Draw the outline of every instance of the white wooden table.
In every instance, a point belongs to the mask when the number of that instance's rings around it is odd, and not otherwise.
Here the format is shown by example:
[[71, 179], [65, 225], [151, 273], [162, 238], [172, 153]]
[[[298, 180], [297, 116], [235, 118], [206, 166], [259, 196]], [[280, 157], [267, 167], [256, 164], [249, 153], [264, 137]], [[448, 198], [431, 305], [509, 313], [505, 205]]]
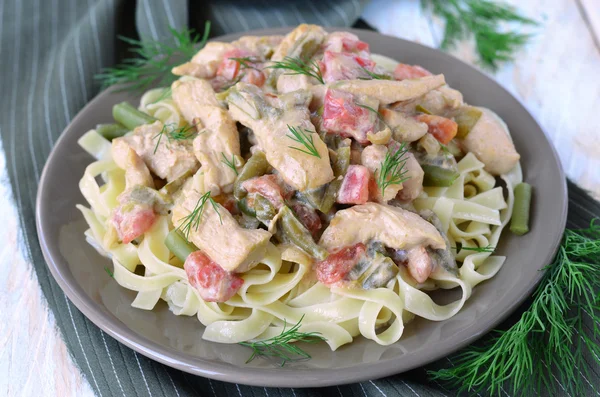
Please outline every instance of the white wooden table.
[[[509, 0], [525, 14], [543, 23], [532, 30], [536, 35], [531, 44], [519, 54], [514, 64], [504, 66], [494, 77], [524, 103], [541, 124], [554, 142], [569, 177], [600, 198], [600, 79], [600, 0], [533, 0], [523, 1]], [[71, 359], [61, 338], [53, 316], [48, 309], [31, 264], [25, 260], [25, 249], [6, 169], [4, 153], [0, 147], [0, 226], [0, 269], [0, 395], [46, 396], [93, 396], [93, 391]], [[383, 33], [416, 41], [436, 48], [442, 39], [441, 24], [421, 9], [418, 0], [374, 0], [366, 9], [363, 17], [370, 24]], [[474, 61], [472, 46], [465, 44], [455, 50], [454, 54], [466, 61]]]

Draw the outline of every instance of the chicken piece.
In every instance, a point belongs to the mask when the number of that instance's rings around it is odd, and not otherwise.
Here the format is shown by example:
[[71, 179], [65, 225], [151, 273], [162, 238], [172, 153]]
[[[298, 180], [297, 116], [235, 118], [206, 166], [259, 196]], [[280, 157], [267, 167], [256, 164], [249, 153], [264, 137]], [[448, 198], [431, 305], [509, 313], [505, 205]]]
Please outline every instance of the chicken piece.
[[[361, 154], [361, 163], [370, 171], [371, 177], [371, 181], [369, 193], [372, 200], [381, 203], [386, 203], [395, 198], [399, 191], [403, 189], [403, 184], [390, 184], [385, 187], [383, 194], [376, 181], [380, 178], [380, 173], [387, 154], [390, 149], [383, 145], [372, 145], [365, 147]], [[390, 150], [397, 150], [400, 148], [393, 148]]]
[[426, 134], [428, 130], [428, 126], [424, 123], [407, 116], [398, 111], [385, 108], [380, 110], [380, 113], [384, 121], [392, 130], [392, 135], [393, 139], [399, 142], [413, 142], [418, 140]]
[[242, 187], [251, 195], [254, 193], [260, 194], [270, 202], [276, 210], [278, 210], [285, 205], [284, 193], [282, 187], [279, 185], [277, 175], [270, 174], [248, 179], [242, 183]]
[[202, 165], [202, 172], [204, 176], [204, 190], [210, 190], [215, 196], [223, 192], [230, 192], [236, 177], [235, 171], [222, 160], [240, 158], [240, 150], [239, 135], [236, 125], [227, 112], [216, 99], [214, 91], [210, 84], [204, 80], [193, 79], [173, 82], [172, 91], [173, 98], [185, 119], [190, 123], [196, 125], [199, 133], [193, 142], [193, 148], [195, 155]]
[[310, 59], [319, 48], [327, 35], [327, 33], [322, 27], [315, 25], [301, 24], [283, 38], [280, 44], [275, 50], [271, 58], [272, 61], [281, 61], [286, 57], [298, 57], [304, 59]]
[[473, 153], [479, 160], [485, 164], [485, 170], [494, 175], [501, 175], [507, 173], [516, 165], [520, 158], [510, 137], [507, 126], [495, 113], [488, 109], [484, 108], [477, 108], [482, 111], [482, 115], [466, 137], [462, 141], [462, 145], [465, 151]]
[[398, 193], [397, 198], [404, 202], [408, 202], [412, 201], [420, 195], [423, 189], [424, 171], [415, 157], [413, 153], [407, 152], [405, 156], [406, 160], [405, 167], [406, 171], [405, 177], [407, 178], [402, 184], [402, 188]]
[[283, 74], [278, 77], [277, 82], [277, 91], [282, 94], [291, 92], [299, 90], [310, 90], [313, 84], [310, 80], [315, 80], [306, 75], [299, 74], [295, 75], [287, 74]]
[[419, 283], [425, 282], [430, 275], [433, 269], [433, 264], [431, 258], [423, 246], [418, 246], [410, 249], [406, 252], [407, 260], [407, 268], [411, 276]]
[[447, 85], [444, 85], [436, 89], [430, 91], [423, 96], [415, 99], [394, 104], [393, 109], [408, 114], [413, 114], [417, 112], [416, 108], [418, 105], [435, 115], [446, 115], [452, 111], [464, 105], [462, 94], [457, 90], [451, 88]]
[[[192, 221], [189, 230], [189, 241], [193, 243], [225, 271], [241, 273], [247, 271], [259, 262], [264, 256], [272, 234], [262, 229], [243, 229], [226, 208], [217, 203], [210, 200], [206, 201], [201, 212], [197, 211], [201, 200], [201, 194], [194, 190], [180, 197], [172, 211], [172, 222], [175, 227], [184, 228], [186, 223]], [[189, 216], [192, 212], [196, 214], [192, 220]]]
[[126, 190], [138, 185], [154, 188], [154, 182], [152, 177], [148, 168], [140, 156], [131, 147], [126, 140], [119, 138], [113, 140], [111, 148], [112, 157], [119, 168], [125, 170], [126, 186]]
[[[311, 93], [301, 90], [278, 96], [271, 95], [267, 96], [258, 87], [239, 82], [230, 92], [227, 98], [229, 105], [230, 113], [233, 118], [252, 130], [270, 165], [276, 169], [285, 183], [300, 191], [316, 188], [332, 180], [334, 176], [329, 160], [329, 153], [326, 145], [316, 133], [310, 121], [310, 115], [307, 107], [311, 99]], [[306, 145], [296, 141], [291, 129], [308, 140]]]
[[372, 240], [379, 241], [387, 247], [394, 249], [408, 249], [418, 246], [429, 246], [435, 249], [446, 249], [446, 244], [444, 239], [435, 227], [416, 214], [399, 208], [370, 202], [362, 205], [357, 205], [347, 209], [338, 211], [321, 237], [319, 244], [330, 252], [340, 248], [350, 246], [361, 242], [365, 243]]
[[171, 73], [181, 76], [191, 76], [204, 79], [210, 79], [216, 76], [217, 70], [225, 58], [226, 52], [238, 49], [245, 50], [257, 55], [263, 60], [267, 59], [273, 52], [275, 47], [281, 44], [282, 36], [244, 36], [239, 39], [231, 43], [215, 42], [209, 42], [188, 62], [173, 68]]
[[444, 75], [440, 75], [428, 76], [417, 79], [400, 81], [382, 80], [348, 80], [332, 83], [330, 87], [350, 92], [354, 94], [361, 94], [370, 96], [379, 100], [382, 106], [397, 102], [410, 100], [424, 95], [428, 92], [445, 84]]
[[170, 182], [189, 172], [194, 172], [198, 169], [199, 164], [193, 152], [191, 139], [170, 139], [168, 132], [175, 128], [168, 125], [163, 125], [161, 121], [157, 121], [152, 124], [145, 124], [135, 128], [133, 134], [118, 138], [113, 140], [113, 158], [117, 159], [121, 156], [120, 152], [124, 150], [122, 145], [125, 144], [134, 150], [141, 158], [149, 169], [157, 176]]

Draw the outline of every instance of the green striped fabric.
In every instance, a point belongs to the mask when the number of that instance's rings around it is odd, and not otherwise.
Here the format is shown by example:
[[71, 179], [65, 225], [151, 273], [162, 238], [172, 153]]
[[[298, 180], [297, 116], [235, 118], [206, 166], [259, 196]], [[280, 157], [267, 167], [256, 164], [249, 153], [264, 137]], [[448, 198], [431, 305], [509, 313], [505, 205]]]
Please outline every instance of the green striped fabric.
[[[145, 358], [106, 335], [89, 321], [71, 304], [50, 275], [42, 257], [35, 230], [34, 207], [37, 186], [43, 165], [60, 133], [76, 114], [100, 90], [92, 77], [103, 67], [114, 65], [127, 51], [115, 38], [118, 34], [170, 41], [168, 27], [201, 27], [206, 19], [213, 22], [213, 35], [261, 28], [296, 25], [304, 21], [329, 26], [351, 26], [360, 16], [364, 0], [320, 1], [270, 0], [232, 1], [140, 0], [136, 1], [98, 0], [0, 0], [0, 72], [3, 96], [0, 118], [1, 143], [6, 154], [7, 166], [23, 229], [25, 245], [24, 249], [34, 265], [43, 291], [74, 359], [98, 396], [222, 396], [317, 396], [321, 395], [346, 396], [449, 396], [457, 393], [426, 380], [424, 368], [389, 378], [343, 386], [318, 389], [271, 389], [224, 383], [186, 374]], [[586, 226], [592, 217], [600, 215], [600, 206], [575, 186], [570, 185], [570, 200], [569, 227]], [[435, 367], [452, 365], [451, 357], [436, 363]], [[593, 373], [592, 383], [600, 383], [598, 373]]]

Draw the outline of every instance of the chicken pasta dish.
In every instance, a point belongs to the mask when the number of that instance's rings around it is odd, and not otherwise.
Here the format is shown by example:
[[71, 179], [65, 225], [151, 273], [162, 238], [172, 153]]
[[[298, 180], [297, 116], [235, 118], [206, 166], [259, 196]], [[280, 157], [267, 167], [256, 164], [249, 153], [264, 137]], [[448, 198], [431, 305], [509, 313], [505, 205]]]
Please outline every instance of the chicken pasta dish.
[[[446, 320], [460, 311], [476, 285], [496, 275], [506, 257], [493, 255], [503, 229], [518, 214], [514, 190], [522, 181], [519, 159], [506, 125], [492, 110], [465, 103], [461, 93], [447, 85], [443, 74], [434, 74], [420, 66], [404, 64], [370, 52], [368, 44], [349, 32], [328, 32], [316, 25], [300, 25], [285, 36], [245, 36], [231, 43], [209, 41], [191, 60], [172, 69], [178, 79], [170, 86], [146, 91], [137, 107], [124, 102], [113, 106], [114, 124], [103, 124], [81, 136], [80, 145], [97, 159], [85, 170], [79, 186], [89, 206], [78, 205], [90, 228], [84, 233], [89, 243], [113, 261], [113, 277], [122, 287], [138, 292], [131, 306], [150, 311], [163, 299], [174, 315], [196, 316], [203, 326], [202, 338], [223, 344], [266, 340], [284, 332], [293, 323], [302, 332], [320, 335], [333, 351], [360, 335], [385, 346], [401, 339], [405, 325], [416, 316], [435, 321]], [[460, 298], [448, 304], [435, 303], [429, 292], [460, 289]]]

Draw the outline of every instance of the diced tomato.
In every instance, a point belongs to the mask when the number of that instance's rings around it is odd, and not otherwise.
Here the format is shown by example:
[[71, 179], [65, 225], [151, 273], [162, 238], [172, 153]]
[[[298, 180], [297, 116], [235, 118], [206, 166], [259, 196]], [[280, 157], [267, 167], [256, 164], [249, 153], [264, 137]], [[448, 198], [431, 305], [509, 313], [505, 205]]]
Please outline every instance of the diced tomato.
[[420, 66], [416, 65], [411, 65], [399, 63], [393, 72], [394, 79], [398, 80], [413, 79], [432, 75], [432, 73]]
[[369, 169], [361, 165], [350, 165], [345, 175], [338, 193], [337, 202], [343, 204], [364, 204], [368, 201], [369, 195], [369, 187], [370, 173]]
[[372, 72], [374, 70], [375, 64], [372, 60], [349, 53], [326, 51], [320, 65], [324, 81], [328, 83], [341, 80], [356, 79], [360, 77], [369, 78], [368, 73], [366, 73], [364, 69]]
[[227, 51], [223, 54], [223, 59], [217, 70], [217, 76], [222, 76], [232, 81], [236, 76], [240, 68], [240, 63], [233, 58], [239, 58], [250, 57], [254, 54], [246, 50], [235, 48], [234, 49]]
[[315, 210], [303, 204], [297, 203], [292, 206], [292, 208], [296, 215], [301, 222], [313, 236], [321, 229], [322, 225], [320, 218]]
[[324, 51], [343, 52], [347, 52], [356, 53], [363, 57], [367, 57], [370, 55], [369, 48], [369, 44], [360, 40], [356, 35], [348, 32], [333, 32], [335, 33], [329, 34], [324, 45]]
[[361, 144], [366, 144], [369, 142], [367, 138], [367, 133], [373, 132], [377, 119], [373, 112], [365, 108], [358, 105], [356, 97], [351, 93], [329, 88], [326, 93], [324, 98], [323, 119], [323, 128], [329, 133], [353, 138]]
[[261, 87], [264, 83], [266, 79], [264, 74], [262, 71], [254, 69], [247, 69], [244, 71], [244, 75], [241, 80], [241, 81]]
[[229, 212], [233, 215], [239, 214], [237, 203], [237, 200], [231, 195], [220, 195], [214, 197], [214, 201], [220, 204], [221, 205]]
[[269, 174], [247, 180], [242, 183], [242, 187], [249, 193], [259, 193], [271, 202], [272, 205], [277, 209], [281, 208], [284, 204], [284, 195], [283, 190], [279, 183], [276, 175]]
[[427, 124], [428, 126], [428, 132], [432, 134], [439, 142], [445, 145], [449, 143], [457, 134], [458, 126], [456, 122], [450, 119], [440, 116], [435, 115], [421, 114], [416, 117], [417, 120]]
[[329, 255], [326, 259], [315, 264], [317, 278], [322, 284], [330, 285], [338, 282], [344, 279], [352, 269], [366, 254], [366, 247], [364, 243], [359, 243], [352, 246], [345, 247], [338, 251]]
[[237, 292], [244, 282], [242, 278], [235, 274], [227, 272], [205, 254], [201, 251], [195, 251], [188, 256], [184, 264], [184, 268], [188, 277], [189, 284], [198, 290], [203, 300], [209, 302], [224, 302], [230, 299]]
[[120, 239], [124, 244], [128, 244], [135, 239], [141, 236], [151, 228], [157, 217], [151, 205], [141, 204], [128, 202], [118, 207], [112, 216], [112, 221]]

